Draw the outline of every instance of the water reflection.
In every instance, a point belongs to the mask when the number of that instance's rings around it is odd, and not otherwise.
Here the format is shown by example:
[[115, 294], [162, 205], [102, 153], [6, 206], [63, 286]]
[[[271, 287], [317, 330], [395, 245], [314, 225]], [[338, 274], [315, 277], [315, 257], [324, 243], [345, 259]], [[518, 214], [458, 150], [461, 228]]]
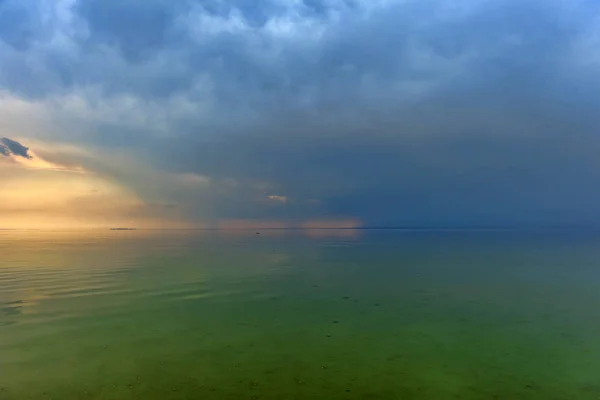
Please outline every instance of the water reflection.
[[213, 398], [386, 398], [484, 399], [489, 398], [549, 399], [556, 398], [596, 399], [600, 394], [596, 383], [600, 362], [600, 321], [595, 317], [600, 303], [600, 252], [597, 239], [427, 233], [421, 234], [315, 229], [307, 230], [213, 231], [142, 231], [78, 233], [0, 232], [0, 355], [0, 386], [15, 399], [143, 398], [148, 399]]

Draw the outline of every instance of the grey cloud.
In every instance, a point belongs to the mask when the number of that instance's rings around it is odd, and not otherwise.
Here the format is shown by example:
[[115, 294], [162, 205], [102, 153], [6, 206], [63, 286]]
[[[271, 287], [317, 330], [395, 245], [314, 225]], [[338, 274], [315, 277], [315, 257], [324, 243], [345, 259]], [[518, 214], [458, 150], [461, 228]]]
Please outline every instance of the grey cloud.
[[[19, 35], [22, 41], [34, 36], [41, 47], [33, 56], [34, 60], [46, 67], [44, 79], [54, 82], [35, 83], [45, 89], [97, 84], [112, 92], [130, 93], [146, 96], [167, 96], [180, 91], [189, 91], [195, 79], [207, 73], [211, 78], [222, 100], [234, 104], [248, 98], [252, 101], [271, 98], [276, 105], [282, 100], [298, 103], [297, 96], [312, 90], [318, 92], [311, 101], [332, 99], [361, 87], [360, 77], [383, 83], [435, 79], [450, 61], [469, 55], [481, 74], [489, 66], [488, 74], [507, 73], [526, 64], [554, 66], [553, 59], [591, 19], [574, 12], [565, 12], [557, 3], [536, 1], [486, 1], [464, 15], [437, 16], [443, 8], [443, 2], [403, 2], [372, 13], [369, 18], [360, 17], [360, 7], [339, 3], [329, 6], [324, 2], [306, 2], [302, 7], [293, 2], [265, 2], [253, 7], [244, 4], [203, 1], [176, 3], [159, 0], [111, 2], [95, 0], [80, 0], [73, 9], [73, 28], [79, 28], [68, 37], [74, 49], [44, 44], [43, 32], [50, 39], [59, 31], [60, 19], [52, 26], [36, 30], [34, 22], [43, 19], [45, 8], [8, 1], [1, 5], [6, 21], [4, 34], [0, 33], [5, 42], [12, 43], [17, 32], [31, 32]], [[265, 28], [267, 22], [277, 17], [284, 18], [287, 12], [296, 13], [315, 23], [315, 30], [325, 29], [321, 38], [313, 41], [300, 37], [295, 42], [269, 34]], [[5, 68], [4, 85], [24, 89], [24, 84], [12, 67], [29, 79], [32, 67], [13, 54]], [[209, 23], [226, 24], [234, 21], [235, 9], [249, 29], [242, 32], [211, 33]], [[324, 16], [330, 8], [344, 11], [342, 24], [330, 21]], [[200, 15], [218, 18], [211, 22], [191, 18]], [[109, 49], [116, 49], [126, 57], [121, 61]], [[189, 29], [197, 29], [201, 37], [194, 37]], [[316, 16], [309, 12], [315, 9], [321, 10]]]
[[33, 158], [29, 153], [29, 149], [18, 142], [5, 137], [0, 139], [0, 154], [7, 156], [14, 155], [29, 159]]
[[30, 13], [27, 12], [26, 6], [22, 5], [19, 7], [11, 7], [5, 2], [1, 2], [0, 7], [4, 8], [0, 16], [0, 35], [5, 42], [15, 48], [22, 50], [26, 49], [31, 39], [32, 31], [30, 18]]
[[[317, 43], [303, 49], [303, 37], [288, 43], [269, 31], [266, 23], [280, 17], [284, 23], [299, 24], [285, 19], [298, 14], [317, 25], [314, 29], [327, 28], [327, 10], [346, 10], [359, 9], [347, 3], [328, 6], [321, 4], [298, 5], [294, 2], [264, 2], [261, 7], [250, 7], [247, 3], [199, 2], [176, 3], [163, 1], [139, 1], [109, 2], [94, 0], [82, 0], [76, 3], [71, 19], [75, 32], [61, 30], [61, 19], [55, 16], [56, 24], [48, 26], [39, 22], [52, 13], [43, 7], [20, 6], [15, 2], [7, 2], [1, 15], [26, 14], [19, 18], [7, 19], [5, 34], [0, 36], [9, 45], [16, 40], [11, 36], [15, 31], [33, 32], [19, 39], [30, 46], [35, 38], [36, 51], [26, 64], [20, 54], [7, 52], [2, 84], [26, 96], [45, 96], [50, 91], [59, 92], [64, 88], [98, 84], [108, 93], [130, 93], [143, 96], [167, 96], [190, 89], [197, 78], [208, 74], [215, 82], [218, 98], [224, 102], [254, 101], [271, 97], [274, 90], [289, 97], [296, 90], [304, 86], [322, 85], [319, 81], [336, 74], [342, 57], [353, 56], [346, 51], [353, 46], [353, 42], [364, 49], [365, 45], [356, 37], [345, 39], [339, 53], [330, 55]], [[238, 33], [229, 31], [226, 27], [221, 31], [213, 32], [211, 26], [234, 24], [237, 14], [246, 30]], [[68, 46], [58, 46], [49, 42], [58, 34], [67, 35]], [[370, 61], [371, 68], [386, 58]], [[45, 29], [33, 31], [36, 22]], [[339, 34], [341, 38], [351, 32], [353, 28]], [[364, 59], [360, 53], [351, 62]], [[338, 39], [331, 37], [333, 48]], [[240, 96], [240, 90], [245, 90], [245, 96]], [[331, 39], [324, 37], [323, 44]], [[339, 35], [333, 29], [331, 35]], [[197, 96], [202, 93], [188, 93]]]
[[84, 0], [78, 2], [75, 8], [76, 12], [86, 21], [89, 29], [89, 35], [86, 39], [84, 48], [91, 50], [92, 47], [100, 44], [113, 45], [120, 49], [128, 61], [139, 61], [149, 54], [153, 54], [163, 49], [167, 44], [169, 29], [173, 26], [178, 7], [172, 1], [143, 1], [139, 0], [119, 2], [108, 2], [101, 0]]
[[[166, 129], [162, 136], [156, 135], [152, 123], [134, 127], [95, 120], [81, 144], [129, 152], [130, 156], [169, 173], [198, 173], [212, 178], [210, 189], [171, 188], [165, 194], [115, 167], [88, 160], [88, 167], [114, 176], [153, 201], [177, 202], [194, 217], [269, 218], [303, 218], [307, 216], [356, 215], [373, 224], [484, 224], [600, 221], [597, 163], [600, 85], [594, 65], [582, 67], [575, 49], [593, 32], [600, 4], [587, 1], [497, 0], [460, 2], [452, 6], [444, 1], [363, 2], [337, 1], [281, 1], [250, 2], [134, 0], [115, 2], [79, 0], [67, 19], [57, 14], [54, 25], [42, 25], [45, 36], [33, 27], [48, 10], [19, 2], [0, 2], [1, 40], [0, 86], [19, 96], [35, 101], [74, 92], [92, 104], [127, 96], [139, 101], [150, 122], [157, 107], [165, 112]], [[264, 201], [271, 194], [290, 198], [285, 204]], [[58, 32], [64, 35], [60, 46], [49, 39]], [[96, 88], [99, 98], [86, 97], [88, 87]], [[223, 183], [233, 179], [241, 183], [234, 187]], [[262, 182], [272, 185], [265, 194]]]

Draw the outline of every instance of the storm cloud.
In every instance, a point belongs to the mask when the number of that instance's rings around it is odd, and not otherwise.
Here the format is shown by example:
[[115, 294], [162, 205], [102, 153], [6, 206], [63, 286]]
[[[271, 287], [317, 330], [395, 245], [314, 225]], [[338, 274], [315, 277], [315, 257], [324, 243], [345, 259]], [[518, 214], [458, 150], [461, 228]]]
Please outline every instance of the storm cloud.
[[600, 138], [598, 134], [600, 98], [600, 2], [581, 0], [469, 0], [458, 2], [435, 0], [271, 0], [248, 3], [243, 1], [89, 0], [5, 0], [0, 3], [0, 86], [3, 102], [33, 110], [0, 125], [0, 133], [43, 143], [62, 143], [84, 151], [39, 150], [47, 160], [78, 165], [120, 182], [149, 203], [177, 204], [190, 220], [356, 218], [368, 225], [450, 226], [600, 224]]
[[33, 158], [29, 153], [29, 149], [18, 142], [7, 138], [0, 138], [0, 154], [7, 156], [13, 155], [29, 159]]

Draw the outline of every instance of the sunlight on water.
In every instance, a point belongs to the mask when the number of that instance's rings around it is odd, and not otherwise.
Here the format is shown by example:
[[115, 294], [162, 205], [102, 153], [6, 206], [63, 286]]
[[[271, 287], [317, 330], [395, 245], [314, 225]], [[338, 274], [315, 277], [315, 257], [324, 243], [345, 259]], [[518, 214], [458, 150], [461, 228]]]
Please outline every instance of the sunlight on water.
[[447, 232], [316, 230], [310, 231], [242, 231], [0, 232], [0, 399], [428, 399], [600, 399], [600, 246], [600, 239], [590, 235]]

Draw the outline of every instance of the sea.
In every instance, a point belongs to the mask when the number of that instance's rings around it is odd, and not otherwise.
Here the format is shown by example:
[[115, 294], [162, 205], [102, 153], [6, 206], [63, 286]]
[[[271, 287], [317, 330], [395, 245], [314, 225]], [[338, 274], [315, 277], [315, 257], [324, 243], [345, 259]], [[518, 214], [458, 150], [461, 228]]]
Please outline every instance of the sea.
[[138, 399], [143, 400], [226, 399], [238, 400], [335, 399], [445, 400], [449, 399], [600, 400], [600, 233], [568, 231], [360, 229], [274, 230], [232, 230], [228, 231], [174, 230], [0, 231], [0, 400]]

